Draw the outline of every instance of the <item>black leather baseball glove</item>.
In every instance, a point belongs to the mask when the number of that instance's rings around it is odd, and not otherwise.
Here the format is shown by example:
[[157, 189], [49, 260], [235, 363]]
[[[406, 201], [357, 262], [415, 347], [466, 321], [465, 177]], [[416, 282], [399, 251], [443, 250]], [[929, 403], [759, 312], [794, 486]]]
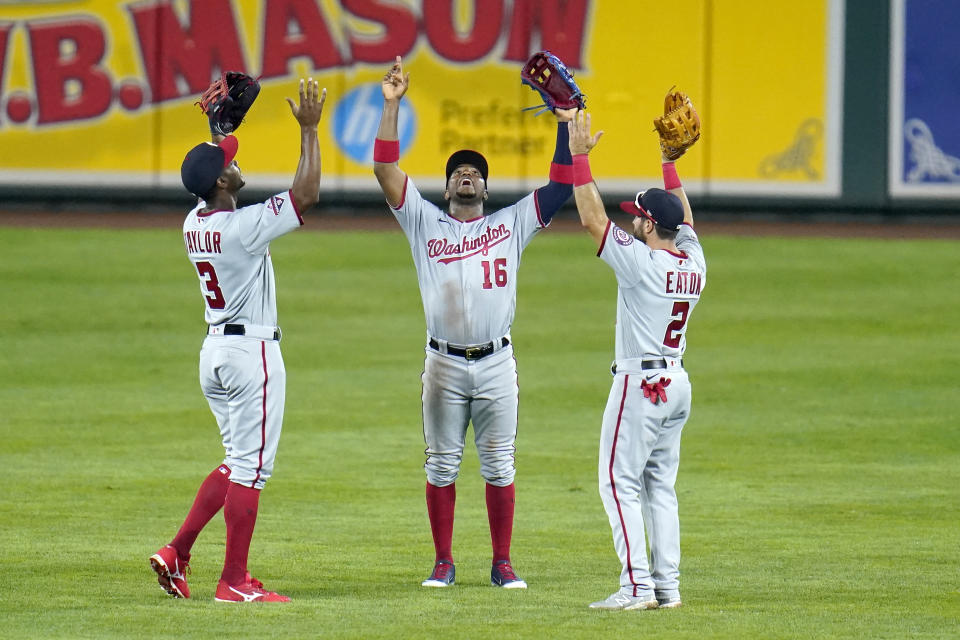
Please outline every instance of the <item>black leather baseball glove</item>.
[[211, 132], [217, 135], [227, 136], [238, 128], [260, 91], [260, 85], [258, 81], [245, 73], [231, 71], [223, 73], [220, 79], [213, 83], [204, 92], [197, 103], [209, 119]]

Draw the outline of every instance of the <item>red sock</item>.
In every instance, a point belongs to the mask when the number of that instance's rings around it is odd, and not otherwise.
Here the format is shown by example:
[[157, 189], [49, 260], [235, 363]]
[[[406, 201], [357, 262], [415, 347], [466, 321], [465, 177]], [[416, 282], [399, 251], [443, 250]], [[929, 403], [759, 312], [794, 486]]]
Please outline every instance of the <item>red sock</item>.
[[199, 488], [193, 504], [183, 524], [173, 540], [170, 544], [176, 549], [180, 557], [186, 560], [190, 559], [190, 551], [200, 532], [210, 520], [223, 506], [229, 484], [230, 469], [223, 464], [209, 474]]
[[493, 551], [493, 562], [505, 561], [509, 562], [515, 503], [515, 487], [513, 483], [504, 487], [498, 487], [487, 483], [486, 488], [486, 499]]
[[426, 500], [436, 554], [435, 561], [445, 560], [452, 563], [452, 539], [456, 494], [455, 483], [442, 487], [438, 487], [427, 482], [426, 487]]
[[224, 515], [226, 523], [226, 548], [225, 561], [221, 579], [229, 585], [236, 585], [244, 580], [247, 569], [247, 558], [257, 515], [260, 490], [244, 486], [231, 482], [226, 495], [224, 507]]

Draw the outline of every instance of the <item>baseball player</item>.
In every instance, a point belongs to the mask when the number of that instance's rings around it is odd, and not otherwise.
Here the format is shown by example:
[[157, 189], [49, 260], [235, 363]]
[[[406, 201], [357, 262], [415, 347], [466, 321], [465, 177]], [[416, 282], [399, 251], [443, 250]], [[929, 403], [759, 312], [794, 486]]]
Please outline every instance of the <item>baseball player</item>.
[[486, 501], [493, 550], [492, 585], [514, 589], [528, 586], [511, 568], [510, 549], [514, 516], [515, 444], [518, 414], [518, 382], [510, 329], [514, 317], [517, 273], [522, 251], [572, 193], [566, 123], [575, 111], [556, 111], [558, 134], [550, 182], [511, 206], [486, 215], [488, 165], [483, 155], [470, 149], [453, 152], [446, 164], [446, 212], [424, 199], [410, 178], [398, 167], [399, 151], [397, 127], [399, 104], [410, 83], [399, 56], [381, 83], [385, 101], [374, 150], [374, 171], [391, 209], [407, 237], [415, 264], [427, 325], [422, 394], [423, 429], [426, 446], [426, 502], [435, 548], [435, 566], [424, 587], [447, 587], [455, 583], [455, 565], [451, 551], [456, 487], [468, 425], [472, 420], [475, 442], [486, 487]]
[[[614, 377], [602, 422], [598, 475], [600, 494], [613, 531], [614, 544], [622, 565], [620, 588], [605, 599], [589, 605], [591, 609], [630, 610], [679, 607], [681, 602], [678, 584], [680, 555], [678, 506], [674, 486], [678, 470], [681, 432], [691, 409], [691, 384], [682, 362], [687, 324], [705, 284], [706, 267], [703, 252], [693, 226], [692, 212], [673, 163], [663, 160], [664, 189], [653, 188], [638, 193], [634, 201], [623, 202], [620, 209], [634, 216], [631, 229], [625, 230], [609, 222], [597, 187], [590, 174], [588, 155], [603, 133], [590, 134], [590, 116], [580, 111], [570, 124], [570, 145], [574, 168], [574, 193], [581, 220], [599, 247], [598, 255], [614, 270], [618, 285]], [[648, 563], [647, 541], [651, 549]]]
[[237, 208], [238, 191], [245, 185], [235, 158], [238, 147], [237, 137], [214, 135], [213, 143], [201, 143], [188, 152], [181, 167], [183, 185], [200, 200], [188, 214], [182, 227], [187, 255], [198, 276], [208, 329], [200, 354], [199, 372], [201, 387], [218, 424], [225, 452], [224, 461], [205, 478], [183, 525], [171, 542], [149, 558], [162, 589], [174, 597], [189, 598], [186, 577], [191, 548], [204, 525], [223, 507], [226, 524], [226, 555], [215, 598], [219, 602], [288, 602], [288, 597], [269, 591], [247, 571], [247, 556], [256, 520], [260, 491], [271, 476], [282, 424], [285, 394], [285, 371], [279, 345], [274, 274], [269, 249], [270, 241], [303, 225], [302, 213], [317, 203], [321, 172], [317, 129], [326, 95], [312, 78], [299, 84], [299, 105], [287, 99], [300, 128], [301, 156], [291, 189], [258, 204]]

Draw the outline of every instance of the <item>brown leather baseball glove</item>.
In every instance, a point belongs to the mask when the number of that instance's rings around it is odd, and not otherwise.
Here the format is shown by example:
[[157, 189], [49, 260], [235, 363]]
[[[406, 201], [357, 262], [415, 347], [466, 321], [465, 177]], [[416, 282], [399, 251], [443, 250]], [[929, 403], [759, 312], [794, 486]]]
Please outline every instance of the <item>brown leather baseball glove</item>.
[[683, 91], [674, 91], [675, 87], [671, 87], [664, 98], [664, 114], [654, 119], [654, 124], [659, 136], [661, 149], [664, 156], [669, 160], [675, 160], [680, 157], [700, 138], [701, 132], [700, 118], [689, 97]]

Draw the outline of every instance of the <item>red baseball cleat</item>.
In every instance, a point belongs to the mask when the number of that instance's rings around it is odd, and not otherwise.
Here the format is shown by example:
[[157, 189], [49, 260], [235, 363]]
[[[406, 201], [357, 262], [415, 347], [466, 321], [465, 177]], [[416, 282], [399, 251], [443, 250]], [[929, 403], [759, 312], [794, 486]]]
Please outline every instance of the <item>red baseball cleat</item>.
[[235, 585], [227, 585], [223, 580], [219, 581], [215, 597], [216, 602], [291, 602], [289, 597], [265, 590], [262, 583], [246, 573], [246, 579], [243, 583]]
[[190, 572], [187, 560], [180, 557], [177, 550], [172, 545], [166, 545], [149, 558], [150, 565], [157, 575], [160, 587], [169, 595], [176, 598], [190, 598], [190, 592], [185, 576]]

